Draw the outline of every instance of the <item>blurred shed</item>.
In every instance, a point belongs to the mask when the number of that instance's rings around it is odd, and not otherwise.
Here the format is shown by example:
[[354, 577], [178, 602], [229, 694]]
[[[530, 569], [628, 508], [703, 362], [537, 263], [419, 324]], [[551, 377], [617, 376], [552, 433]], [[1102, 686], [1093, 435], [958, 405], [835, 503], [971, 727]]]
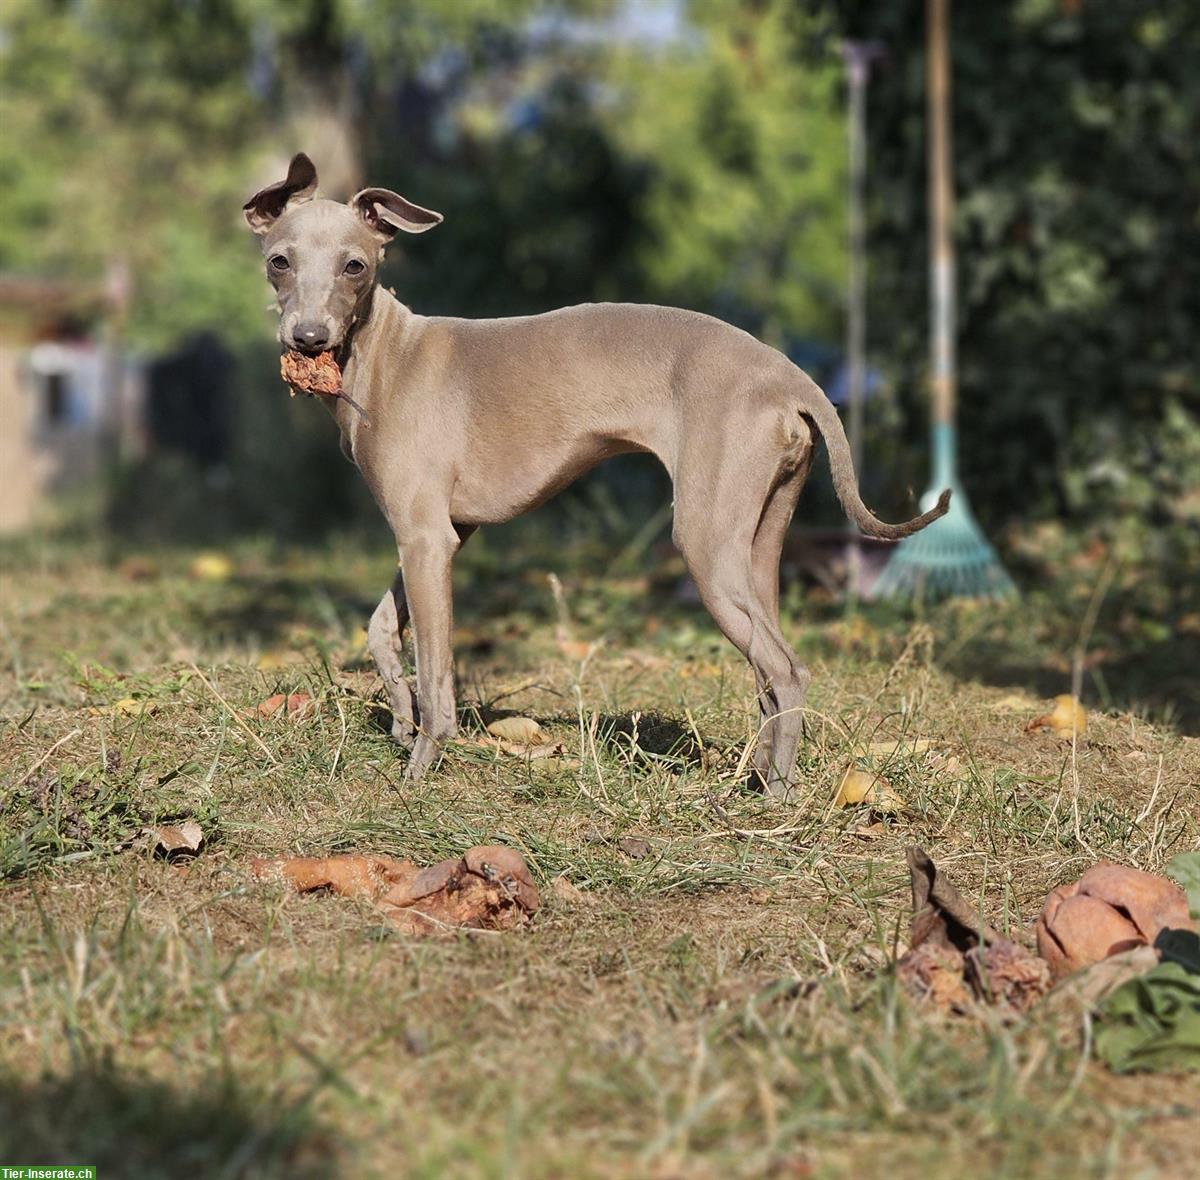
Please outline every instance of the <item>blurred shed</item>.
[[78, 487], [99, 474], [106, 462], [139, 454], [144, 445], [143, 416], [144, 394], [140, 372], [113, 340], [125, 301], [122, 277], [116, 271], [105, 284], [87, 284], [53, 278], [0, 275], [0, 476], [4, 480], [0, 501], [0, 533], [13, 533], [35, 524], [49, 495]]

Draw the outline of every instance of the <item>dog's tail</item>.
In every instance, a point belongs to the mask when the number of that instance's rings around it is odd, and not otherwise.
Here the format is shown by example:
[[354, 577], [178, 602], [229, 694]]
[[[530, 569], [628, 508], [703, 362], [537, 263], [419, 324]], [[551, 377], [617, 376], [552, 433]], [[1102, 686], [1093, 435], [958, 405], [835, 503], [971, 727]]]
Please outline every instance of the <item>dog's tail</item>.
[[944, 515], [948, 510], [951, 494], [949, 489], [943, 490], [934, 508], [901, 524], [888, 524], [875, 517], [863, 503], [859, 491], [850, 448], [838, 413], [825, 394], [814, 384], [810, 382], [811, 396], [805, 399], [800, 411], [813, 421], [826, 443], [834, 487], [838, 498], [848, 517], [867, 536], [889, 540], [898, 540], [913, 534]]

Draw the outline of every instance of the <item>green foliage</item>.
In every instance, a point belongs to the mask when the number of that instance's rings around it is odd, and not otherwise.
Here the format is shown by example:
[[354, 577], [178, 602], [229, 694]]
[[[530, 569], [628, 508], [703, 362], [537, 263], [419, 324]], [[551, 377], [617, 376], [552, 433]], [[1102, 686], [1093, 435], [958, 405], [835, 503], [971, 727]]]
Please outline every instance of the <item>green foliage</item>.
[[353, 521], [383, 527], [357, 469], [345, 461], [336, 442], [336, 428], [325, 411], [309, 398], [289, 398], [279, 378], [277, 347], [248, 346], [238, 352], [232, 402], [231, 454], [222, 469], [203, 471], [194, 461], [177, 454], [153, 454], [116, 472], [109, 490], [106, 522], [116, 535], [143, 540], [169, 538], [216, 544], [240, 532], [313, 540], [330, 529], [346, 530]]
[[[506, 29], [538, 8], [537, 0], [238, 0], [238, 7], [245, 22], [295, 49], [307, 46], [325, 54], [324, 71], [335, 79], [341, 66], [332, 50], [351, 46], [385, 71], [410, 68], [449, 45], [469, 43], [480, 29]], [[563, 7], [581, 9], [606, 7], [606, 0], [576, 1]]]
[[1061, 480], [1066, 505], [1078, 515], [1094, 515], [1119, 542], [1122, 557], [1132, 562], [1175, 560], [1186, 565], [1200, 558], [1200, 419], [1175, 395], [1164, 400], [1155, 430], [1130, 435], [1113, 415], [1078, 425], [1071, 449], [1071, 460]]
[[187, 6], [159, 0], [135, 4], [96, 0], [70, 5], [16, 0], [6, 8], [0, 64], [0, 120], [6, 128], [0, 153], [0, 269], [34, 270], [97, 282], [114, 262], [128, 266], [135, 279], [134, 332], [145, 344], [162, 344], [193, 326], [218, 324], [232, 336], [256, 321], [248, 314], [257, 299], [246, 262], [252, 255], [234, 227], [250, 156], [262, 125], [262, 111], [247, 96], [252, 43], [234, 0], [204, 0]]
[[[1181, 398], [1171, 397], [1159, 409], [1159, 419], [1135, 430], [1112, 412], [1077, 426], [1066, 456], [1060, 486], [1067, 510], [1076, 522], [1089, 521], [1091, 542], [1103, 549], [1117, 570], [1114, 598], [1142, 617], [1142, 634], [1179, 652], [1181, 674], [1190, 657], [1186, 650], [1198, 606], [1194, 571], [1200, 559], [1200, 417], [1185, 407]], [[1180, 675], [1174, 684], [1164, 683], [1157, 692], [1181, 701], [1189, 694], [1186, 676]], [[1134, 637], [1125, 635], [1124, 646]]]
[[[108, 267], [120, 263], [132, 274], [134, 299], [127, 327], [135, 342], [156, 351], [199, 329], [214, 329], [235, 344], [264, 336], [266, 295], [254, 249], [237, 213], [268, 158], [285, 161], [291, 142], [328, 136], [345, 147], [351, 173], [358, 167], [359, 129], [374, 126], [363, 112], [383, 106], [416, 64], [447, 45], [470, 39], [473, 31], [516, 19], [533, 6], [525, 0], [353, 3], [348, 0], [201, 0], [183, 5], [167, 0], [88, 0], [70, 5], [12, 0], [0, 24], [0, 245], [0, 268], [101, 282]], [[396, 140], [390, 123], [376, 134]]]
[[22, 875], [46, 863], [109, 853], [127, 844], [138, 832], [141, 818], [130, 803], [125, 782], [121, 778], [118, 766], [94, 766], [62, 776], [40, 775], [0, 791], [0, 880]]
[[651, 297], [712, 310], [750, 324], [775, 343], [798, 333], [836, 339], [839, 334], [845, 271], [844, 226], [845, 124], [839, 101], [841, 69], [826, 17], [800, 14], [788, 0], [752, 5], [726, 0], [691, 4], [695, 35], [651, 62], [640, 49], [615, 54], [609, 70], [620, 98], [604, 113], [618, 143], [648, 168], [649, 182], [639, 206], [648, 230], [638, 256]]
[[635, 205], [644, 185], [644, 168], [624, 156], [595, 116], [583, 82], [570, 68], [577, 60], [570, 56], [548, 70], [545, 63], [515, 81], [516, 97], [537, 107], [530, 125], [504, 125], [492, 109], [469, 94], [458, 110], [454, 154], [415, 164], [386, 143], [373, 143], [368, 152], [372, 176], [445, 214], [445, 225], [405, 250], [403, 242], [390, 251], [384, 282], [394, 282], [399, 296], [424, 313], [502, 315], [531, 313], [592, 299], [627, 300], [642, 288], [634, 254], [645, 235]]
[[[1200, 107], [1200, 77], [1192, 67], [1200, 48], [1200, 9], [1188, 0], [1168, 0], [1149, 8], [1135, 0], [1067, 5], [1056, 0], [1009, 0], [985, 5], [951, 6], [960, 295], [960, 364], [965, 481], [983, 517], [1068, 507], [1070, 474], [1139, 445], [1152, 449], [1172, 400], [1193, 416], [1200, 407], [1200, 377], [1193, 337], [1200, 310], [1200, 227], [1194, 195], [1200, 185], [1195, 126]], [[876, 74], [870, 103], [873, 333], [876, 349], [901, 373], [913, 439], [925, 429], [926, 317], [915, 313], [927, 300], [924, 150], [924, 4], [917, 0], [857, 0], [838, 7], [847, 33], [883, 40], [889, 57]], [[1076, 500], [1081, 515], [1096, 516], [1094, 504]]]

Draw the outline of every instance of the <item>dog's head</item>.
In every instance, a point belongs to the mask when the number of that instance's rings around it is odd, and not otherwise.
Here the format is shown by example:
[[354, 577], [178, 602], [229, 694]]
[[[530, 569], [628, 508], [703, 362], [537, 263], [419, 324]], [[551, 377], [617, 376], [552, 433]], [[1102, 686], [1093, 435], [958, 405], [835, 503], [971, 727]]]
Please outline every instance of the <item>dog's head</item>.
[[346, 203], [314, 198], [318, 181], [314, 165], [303, 152], [292, 159], [286, 179], [257, 192], [242, 208], [249, 227], [261, 238], [267, 277], [277, 293], [280, 315], [279, 339], [284, 346], [312, 353], [339, 347], [364, 307], [375, 284], [377, 269], [385, 248], [398, 232], [422, 233], [442, 222], [442, 215], [414, 204], [395, 193], [381, 188], [365, 188]]

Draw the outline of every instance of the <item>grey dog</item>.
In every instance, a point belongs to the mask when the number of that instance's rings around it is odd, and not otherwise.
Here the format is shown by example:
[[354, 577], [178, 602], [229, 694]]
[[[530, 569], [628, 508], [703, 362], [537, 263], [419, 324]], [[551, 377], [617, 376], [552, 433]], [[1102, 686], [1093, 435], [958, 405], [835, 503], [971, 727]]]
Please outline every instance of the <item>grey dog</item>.
[[[420, 777], [458, 729], [453, 676], [451, 566], [456, 552], [478, 526], [505, 522], [540, 505], [604, 459], [626, 452], [652, 452], [674, 481], [673, 539], [713, 620], [754, 669], [761, 717], [751, 779], [785, 798], [793, 780], [809, 673], [786, 642], [778, 618], [780, 550], [819, 438], [825, 438], [835, 490], [848, 517], [868, 536], [898, 540], [946, 513], [948, 491], [933, 509], [901, 525], [879, 522], [860, 499], [847, 440], [836, 411], [819, 387], [779, 352], [722, 321], [686, 310], [651, 305], [587, 304], [535, 316], [478, 320], [418, 315], [377, 285], [376, 272], [385, 248], [398, 232], [424, 233], [443, 218], [386, 189], [366, 188], [345, 204], [315, 198], [318, 174], [308, 156], [297, 154], [284, 180], [258, 192], [244, 206], [246, 221], [262, 241], [267, 277], [278, 295], [281, 344], [309, 354], [331, 349], [342, 370], [344, 389], [366, 413], [341, 400], [326, 400], [340, 428], [343, 450], [361, 472], [395, 536], [400, 568], [369, 622], [369, 648], [389, 693], [395, 739], [411, 749], [405, 776]], [[415, 638], [416, 700], [404, 673], [402, 632], [411, 618]]]

